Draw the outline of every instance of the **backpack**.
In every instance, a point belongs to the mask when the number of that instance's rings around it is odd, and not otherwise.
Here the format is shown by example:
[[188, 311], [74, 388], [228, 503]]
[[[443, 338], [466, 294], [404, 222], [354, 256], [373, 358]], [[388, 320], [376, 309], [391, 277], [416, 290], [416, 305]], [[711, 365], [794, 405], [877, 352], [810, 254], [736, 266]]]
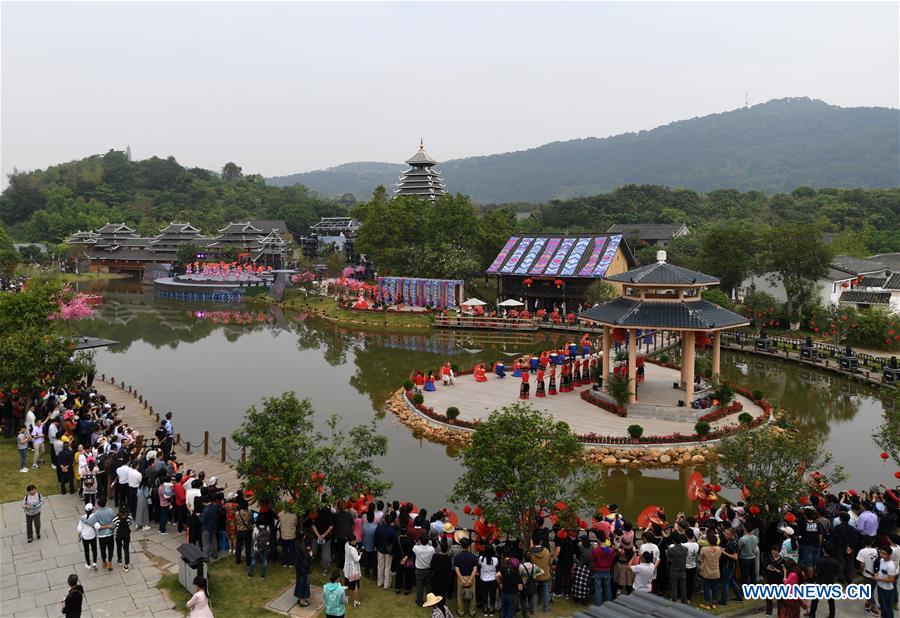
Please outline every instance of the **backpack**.
[[157, 440], [162, 441], [167, 435], [167, 433], [164, 427], [161, 426], [156, 429], [155, 434], [155, 438], [156, 436]]
[[537, 593], [537, 583], [534, 577], [535, 568], [533, 564], [530, 568], [527, 568], [527, 575], [525, 583], [525, 590], [529, 595], [533, 595]]
[[258, 529], [256, 541], [256, 550], [259, 552], [264, 552], [268, 551], [270, 542], [269, 534], [270, 535], [268, 526], [260, 526]]
[[96, 489], [96, 477], [92, 474], [88, 474], [82, 477], [82, 488], [85, 493], [93, 493]]

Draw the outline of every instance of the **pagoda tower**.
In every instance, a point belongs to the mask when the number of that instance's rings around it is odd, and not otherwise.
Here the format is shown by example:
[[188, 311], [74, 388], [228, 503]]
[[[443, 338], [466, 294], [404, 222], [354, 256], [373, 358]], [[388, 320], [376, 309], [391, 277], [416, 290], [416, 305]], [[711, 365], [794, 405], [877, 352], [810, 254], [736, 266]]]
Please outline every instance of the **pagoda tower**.
[[447, 193], [444, 182], [439, 171], [432, 169], [438, 162], [429, 156], [424, 149], [424, 142], [420, 140], [420, 146], [417, 152], [404, 162], [411, 167], [401, 174], [394, 190], [394, 196], [411, 195], [416, 195], [432, 200]]

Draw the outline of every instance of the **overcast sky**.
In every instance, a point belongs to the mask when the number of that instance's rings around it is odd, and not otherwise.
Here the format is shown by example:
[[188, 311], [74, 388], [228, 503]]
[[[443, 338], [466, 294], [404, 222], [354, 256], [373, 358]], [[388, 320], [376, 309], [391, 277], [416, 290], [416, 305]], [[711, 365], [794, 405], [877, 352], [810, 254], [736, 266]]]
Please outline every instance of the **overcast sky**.
[[439, 160], [522, 149], [557, 140], [616, 134], [740, 107], [748, 91], [751, 104], [782, 97], [808, 96], [841, 106], [898, 106], [898, 3], [511, 3], [489, 4], [465, 3], [17, 3], [3, 2], [0, 92], [3, 185], [11, 168], [32, 169], [131, 145], [135, 158], [174, 155], [182, 164], [217, 169], [231, 159], [248, 171], [271, 176], [326, 167], [348, 161], [401, 161], [412, 154], [422, 136], [430, 153]]

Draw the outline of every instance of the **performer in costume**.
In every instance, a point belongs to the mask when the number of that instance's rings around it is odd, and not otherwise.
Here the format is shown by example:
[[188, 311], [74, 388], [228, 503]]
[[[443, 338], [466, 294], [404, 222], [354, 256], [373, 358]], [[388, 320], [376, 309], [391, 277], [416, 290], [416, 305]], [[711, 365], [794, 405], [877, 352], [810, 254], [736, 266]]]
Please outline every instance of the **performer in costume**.
[[570, 360], [575, 360], [576, 355], [578, 346], [573, 342], [569, 342], [567, 345], [568, 356]]
[[514, 364], [514, 368], [513, 377], [521, 377], [522, 373], [522, 366], [521, 362], [518, 358]]
[[455, 380], [451, 366], [449, 360], [442, 365], [440, 370], [440, 374], [443, 384], [447, 386], [454, 384]]
[[570, 368], [568, 363], [563, 363], [561, 371], [560, 392], [569, 392], [572, 390], [570, 372]]
[[576, 356], [573, 365], [573, 382], [575, 387], [580, 387], [582, 384], [582, 379], [580, 367], [581, 365], [580, 356]]
[[582, 364], [581, 380], [583, 385], [591, 384], [592, 380], [591, 381], [590, 361], [589, 357], [585, 354]]
[[506, 377], [506, 373], [505, 366], [502, 361], [497, 361], [494, 366], [494, 371], [498, 378], [502, 379]]
[[529, 361], [529, 366], [531, 373], [536, 373], [539, 365], [539, 361], [538, 357], [534, 356], [530, 356]]
[[541, 353], [539, 361], [539, 365], [542, 369], [546, 369], [550, 358], [549, 354], [546, 350]]
[[436, 392], [435, 383], [435, 379], [433, 371], [429, 370], [425, 385], [424, 386], [424, 390], [428, 392]]
[[411, 377], [414, 384], [414, 393], [421, 393], [423, 388], [425, 384], [425, 378], [424, 373], [420, 370], [416, 370]]
[[548, 354], [548, 358], [550, 367], [555, 367], [557, 364], [557, 354], [554, 350]]
[[581, 346], [582, 354], [584, 357], [588, 357], [591, 353], [592, 349], [592, 345], [589, 334], [585, 333], [582, 337], [580, 342]]
[[637, 383], [643, 383], [645, 376], [645, 368], [644, 361], [643, 357], [638, 357], [636, 361], [636, 373]]
[[486, 382], [487, 380], [485, 373], [485, 368], [483, 363], [480, 363], [474, 367], [473, 374], [476, 382]]
[[530, 373], [524, 370], [521, 374], [522, 381], [520, 391], [520, 399], [526, 400], [529, 399], [529, 393], [530, 389], [529, 380]]
[[536, 380], [536, 397], [541, 398], [546, 396], [545, 390], [544, 379], [544, 369], [540, 368], [537, 373]]
[[550, 377], [549, 379], [548, 392], [549, 395], [557, 395], [556, 380], [556, 369], [555, 365], [551, 363], [550, 367], [548, 368]]

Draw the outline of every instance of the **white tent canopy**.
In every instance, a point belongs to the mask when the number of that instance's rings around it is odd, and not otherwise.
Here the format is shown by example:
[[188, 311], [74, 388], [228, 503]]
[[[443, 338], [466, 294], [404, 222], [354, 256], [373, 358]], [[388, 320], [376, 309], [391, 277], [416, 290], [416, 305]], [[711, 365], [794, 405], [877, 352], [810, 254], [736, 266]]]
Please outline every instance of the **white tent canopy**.
[[462, 305], [467, 306], [482, 306], [488, 304], [480, 299], [475, 298], [471, 298], [462, 303]]
[[517, 307], [522, 306], [525, 304], [515, 299], [508, 299], [499, 303], [498, 306], [503, 307]]

